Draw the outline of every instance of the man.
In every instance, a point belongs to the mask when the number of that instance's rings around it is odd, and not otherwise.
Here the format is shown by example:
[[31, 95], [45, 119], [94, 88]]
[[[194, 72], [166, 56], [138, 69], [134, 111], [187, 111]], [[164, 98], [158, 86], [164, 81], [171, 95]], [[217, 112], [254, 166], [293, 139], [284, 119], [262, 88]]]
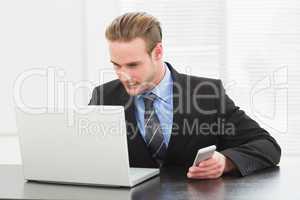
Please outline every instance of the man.
[[[217, 178], [228, 172], [237, 172], [244, 176], [261, 169], [277, 165], [280, 161], [281, 149], [273, 138], [253, 120], [237, 107], [225, 93], [220, 80], [196, 77], [178, 73], [169, 63], [163, 62], [163, 55], [162, 36], [160, 24], [154, 17], [146, 13], [127, 13], [118, 17], [107, 27], [106, 32], [111, 60], [119, 79], [99, 86], [94, 89], [89, 105], [123, 105], [125, 109], [130, 167], [156, 167], [174, 165], [180, 165], [188, 168], [187, 177], [197, 179], [210, 179]], [[217, 149], [211, 158], [201, 162], [196, 166], [192, 166], [197, 150], [211, 145], [216, 145]]]

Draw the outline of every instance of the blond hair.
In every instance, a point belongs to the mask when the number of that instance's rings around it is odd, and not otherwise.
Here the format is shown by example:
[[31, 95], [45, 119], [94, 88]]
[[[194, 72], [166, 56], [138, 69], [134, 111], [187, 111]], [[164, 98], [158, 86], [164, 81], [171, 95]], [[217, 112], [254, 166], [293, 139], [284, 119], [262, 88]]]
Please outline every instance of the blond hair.
[[156, 44], [162, 41], [162, 34], [161, 30], [160, 23], [156, 18], [144, 12], [130, 12], [122, 15], [113, 20], [110, 25], [106, 29], [105, 34], [106, 38], [110, 41], [117, 41], [128, 42], [132, 40], [137, 38], [141, 38], [145, 41], [148, 54], [152, 54], [151, 53]]

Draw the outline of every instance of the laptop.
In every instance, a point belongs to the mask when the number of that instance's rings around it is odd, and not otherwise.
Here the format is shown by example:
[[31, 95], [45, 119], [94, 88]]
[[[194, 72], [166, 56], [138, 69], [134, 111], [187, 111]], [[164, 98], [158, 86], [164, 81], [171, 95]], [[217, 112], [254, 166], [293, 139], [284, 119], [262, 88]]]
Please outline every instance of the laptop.
[[18, 132], [20, 137], [20, 144], [24, 176], [25, 180], [49, 182], [68, 184], [75, 184], [126, 187], [132, 187], [159, 174], [159, 168], [133, 168], [129, 166], [126, 129], [124, 107], [120, 106], [89, 106], [79, 109], [50, 109], [46, 112], [39, 113], [19, 108], [16, 109], [16, 115]]

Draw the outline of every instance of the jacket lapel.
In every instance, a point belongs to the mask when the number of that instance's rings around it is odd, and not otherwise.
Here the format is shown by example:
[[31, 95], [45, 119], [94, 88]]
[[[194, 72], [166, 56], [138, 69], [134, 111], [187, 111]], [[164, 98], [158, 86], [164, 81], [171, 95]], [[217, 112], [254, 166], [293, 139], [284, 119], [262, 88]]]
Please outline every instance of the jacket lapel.
[[130, 166], [133, 167], [156, 167], [156, 163], [153, 161], [142, 136], [140, 133], [139, 128], [138, 128], [135, 116], [135, 112], [134, 97], [128, 95], [124, 88], [121, 92], [121, 104], [124, 106], [125, 110], [125, 115], [126, 121], [128, 150], [130, 161]]
[[[177, 160], [184, 160], [183, 153], [184, 155], [185, 146], [188, 141], [188, 137], [184, 134], [183, 128], [185, 113], [186, 98], [186, 94], [185, 94], [189, 88], [186, 87], [186, 81], [183, 76], [180, 75], [170, 64], [166, 62], [166, 63], [169, 68], [170, 69], [173, 81], [173, 122], [171, 136], [167, 151], [167, 155], [165, 160], [166, 162], [171, 161], [173, 162]], [[178, 164], [184, 164], [182, 163], [175, 163]], [[178, 158], [181, 157], [183, 158]]]
[[[173, 163], [177, 160], [185, 161], [184, 154], [185, 146], [188, 141], [188, 137], [184, 134], [183, 127], [185, 112], [184, 108], [186, 104], [185, 99], [187, 89], [185, 79], [168, 63], [166, 63], [171, 72], [172, 77], [173, 81], [173, 122], [170, 141], [168, 145], [166, 158], [165, 159], [165, 163], [171, 162]], [[130, 166], [133, 167], [135, 166], [140, 167], [157, 167], [157, 165], [153, 159], [152, 159], [145, 142], [141, 135], [136, 122], [135, 115], [134, 97], [128, 95], [125, 89], [122, 88], [120, 96], [121, 105], [123, 105], [125, 109], [125, 114], [127, 130], [128, 151], [130, 160]], [[182, 163], [174, 163], [177, 164], [184, 164]]]

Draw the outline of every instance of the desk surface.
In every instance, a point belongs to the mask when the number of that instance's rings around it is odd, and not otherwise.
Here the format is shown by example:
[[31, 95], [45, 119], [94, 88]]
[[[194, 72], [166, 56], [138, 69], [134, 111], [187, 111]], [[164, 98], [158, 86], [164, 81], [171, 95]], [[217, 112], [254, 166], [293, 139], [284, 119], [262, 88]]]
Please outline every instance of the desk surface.
[[293, 156], [291, 157], [283, 158], [278, 168], [267, 169], [255, 174], [243, 178], [239, 177], [225, 176], [215, 180], [195, 180], [187, 179], [185, 172], [179, 168], [166, 168], [161, 170], [160, 176], [151, 179], [133, 188], [107, 188], [101, 187], [61, 185], [46, 183], [26, 182], [23, 180], [22, 165], [0, 165], [0, 198], [29, 199], [122, 199], [200, 199], [210, 199], [215, 200], [224, 199], [228, 199], [232, 200], [237, 199], [242, 200], [247, 199], [256, 200], [261, 199], [265, 200], [288, 199], [300, 199], [300, 190], [297, 183], [300, 178], [300, 173], [298, 170], [300, 166], [300, 157]]

